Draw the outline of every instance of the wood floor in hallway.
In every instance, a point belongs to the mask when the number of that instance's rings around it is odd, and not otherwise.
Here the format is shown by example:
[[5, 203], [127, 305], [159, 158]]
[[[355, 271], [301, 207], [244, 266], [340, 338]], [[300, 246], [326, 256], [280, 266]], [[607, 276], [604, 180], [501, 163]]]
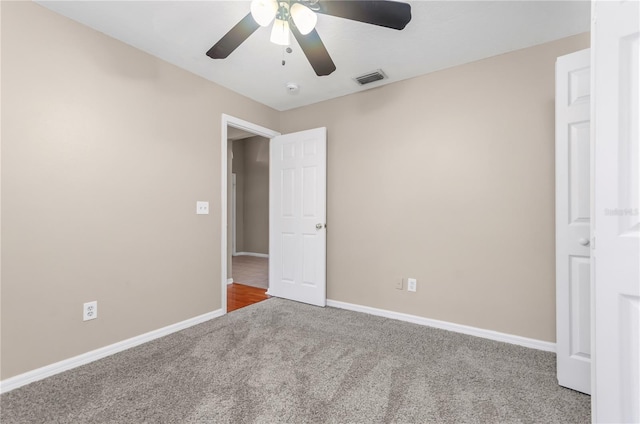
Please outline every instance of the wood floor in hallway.
[[261, 301], [270, 298], [266, 293], [266, 289], [248, 286], [236, 283], [233, 283], [227, 286], [227, 313]]

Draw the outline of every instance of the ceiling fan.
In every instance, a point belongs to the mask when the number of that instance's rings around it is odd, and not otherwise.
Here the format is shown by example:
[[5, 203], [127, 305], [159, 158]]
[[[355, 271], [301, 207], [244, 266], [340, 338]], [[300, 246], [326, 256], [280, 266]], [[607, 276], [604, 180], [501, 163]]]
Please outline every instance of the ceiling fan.
[[411, 6], [407, 3], [384, 0], [252, 0], [250, 12], [217, 42], [206, 54], [213, 59], [223, 59], [227, 57], [254, 32], [261, 26], [268, 26], [274, 21], [270, 40], [276, 44], [285, 46], [289, 45], [289, 33], [293, 34], [312, 67], [318, 76], [330, 75], [336, 67], [315, 28], [318, 13], [339, 17], [398, 30], [404, 29], [411, 19]]

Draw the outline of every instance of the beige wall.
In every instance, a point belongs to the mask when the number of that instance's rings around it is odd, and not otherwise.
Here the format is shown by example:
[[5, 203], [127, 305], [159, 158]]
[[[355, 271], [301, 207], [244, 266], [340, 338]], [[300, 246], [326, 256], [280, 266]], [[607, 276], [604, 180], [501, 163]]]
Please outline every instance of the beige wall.
[[[328, 127], [328, 298], [551, 341], [555, 335], [554, 260], [553, 86], [555, 57], [588, 47], [588, 35], [566, 39], [287, 112], [279, 113], [30, 3], [2, 2], [2, 367], [0, 378], [5, 378], [220, 308], [220, 114], [225, 113], [283, 132], [322, 126]], [[99, 301], [99, 319], [82, 323], [81, 303], [92, 300]], [[418, 292], [414, 294], [392, 288], [401, 276], [418, 278]], [[195, 216], [195, 200], [210, 200], [211, 215]]]
[[257, 136], [233, 141], [233, 157], [232, 172], [236, 173], [236, 252], [243, 252], [268, 254], [269, 242], [269, 139], [262, 137]]
[[[220, 308], [220, 126], [222, 112], [277, 130], [279, 113], [29, 2], [2, 2], [2, 316], [1, 379], [6, 378]], [[82, 302], [98, 300], [99, 319], [82, 323]], [[195, 200], [209, 200], [211, 213], [205, 216], [195, 214]]]
[[[554, 58], [589, 46], [589, 36], [585, 34], [573, 37], [286, 112], [281, 115], [282, 133], [322, 126], [328, 127], [328, 298], [549, 341], [555, 341], [554, 182]], [[418, 293], [395, 290], [394, 283], [402, 277], [418, 278]]]
[[[227, 141], [227, 252], [226, 256], [227, 262], [227, 281], [232, 278], [233, 273], [232, 264], [232, 253], [233, 249], [232, 234], [232, 221], [230, 217], [232, 216], [232, 184], [233, 150], [233, 141], [229, 139]], [[230, 127], [228, 125], [227, 131], [229, 132]]]
[[243, 240], [242, 247], [239, 251], [268, 254], [269, 250], [269, 140], [262, 137], [252, 137], [239, 142], [243, 145], [242, 150], [242, 196], [243, 200], [242, 233]]
[[244, 191], [244, 144], [243, 140], [237, 140], [233, 142], [233, 159], [232, 172], [236, 174], [236, 188], [237, 192], [236, 205], [236, 251], [240, 252], [244, 251], [244, 199], [243, 195]]

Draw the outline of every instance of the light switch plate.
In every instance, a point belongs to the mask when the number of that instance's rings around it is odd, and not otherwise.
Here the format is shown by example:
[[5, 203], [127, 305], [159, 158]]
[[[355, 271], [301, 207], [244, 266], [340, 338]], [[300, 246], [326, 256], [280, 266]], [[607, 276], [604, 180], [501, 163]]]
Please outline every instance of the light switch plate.
[[203, 201], [197, 201], [196, 204], [196, 214], [209, 214], [209, 202]]
[[417, 280], [414, 278], [408, 278], [407, 281], [407, 290], [410, 292], [416, 292], [417, 286]]

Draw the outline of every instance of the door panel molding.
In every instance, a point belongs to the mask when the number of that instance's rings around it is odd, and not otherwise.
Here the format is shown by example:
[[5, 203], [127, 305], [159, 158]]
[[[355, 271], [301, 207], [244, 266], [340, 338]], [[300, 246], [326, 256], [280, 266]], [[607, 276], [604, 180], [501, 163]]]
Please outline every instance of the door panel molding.
[[591, 220], [590, 195], [590, 50], [586, 49], [558, 58], [556, 64], [556, 272], [556, 323], [557, 377], [559, 385], [586, 393], [591, 393], [591, 335], [590, 230]]
[[592, 217], [593, 221], [592, 282], [593, 304], [592, 347], [593, 355], [592, 378], [592, 415], [594, 422], [640, 423], [640, 188], [640, 143], [639, 126], [640, 78], [638, 74], [640, 57], [640, 3], [636, 1], [593, 1], [592, 6], [592, 112], [593, 190]]
[[272, 140], [270, 152], [270, 241], [269, 278], [270, 282], [268, 294], [275, 296], [320, 306], [326, 306], [326, 128], [317, 128], [312, 130], [308, 130], [276, 137]]

